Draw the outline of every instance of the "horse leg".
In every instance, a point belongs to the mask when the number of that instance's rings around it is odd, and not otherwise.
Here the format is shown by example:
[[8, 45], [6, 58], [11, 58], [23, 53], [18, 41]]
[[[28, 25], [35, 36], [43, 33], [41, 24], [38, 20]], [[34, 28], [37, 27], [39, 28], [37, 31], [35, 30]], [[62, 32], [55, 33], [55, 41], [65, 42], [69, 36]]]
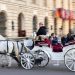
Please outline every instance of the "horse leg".
[[11, 57], [8, 53], [7, 60], [8, 58], [8, 67], [11, 67], [12, 61]]

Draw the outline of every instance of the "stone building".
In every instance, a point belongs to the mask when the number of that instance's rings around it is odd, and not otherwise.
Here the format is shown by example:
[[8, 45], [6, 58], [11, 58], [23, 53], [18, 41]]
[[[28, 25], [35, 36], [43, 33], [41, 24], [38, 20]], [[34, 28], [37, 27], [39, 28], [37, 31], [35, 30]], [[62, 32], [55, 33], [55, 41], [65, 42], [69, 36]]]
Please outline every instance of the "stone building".
[[48, 25], [49, 21], [49, 17], [48, 19], [49, 13], [48, 15], [49, 9], [49, 4], [50, 6], [49, 2], [50, 4], [49, 0], [0, 0], [0, 34], [2, 34], [4, 36], [12, 37], [16, 37], [20, 36], [21, 37], [27, 35], [25, 36], [30, 36], [35, 30], [36, 32], [39, 27], [39, 23], [41, 22], [46, 25]]
[[62, 34], [66, 34], [71, 30], [75, 32], [75, 23], [74, 19], [70, 21], [70, 19], [66, 19], [60, 18], [59, 14], [57, 12], [57, 16], [56, 13], [59, 8], [62, 9], [62, 8], [67, 11], [71, 10], [74, 14], [75, 6], [75, 0], [0, 0], [0, 34], [2, 34], [4, 36], [12, 37], [16, 37], [31, 36], [33, 32], [36, 32], [38, 30], [39, 26], [39, 24], [40, 22], [47, 26], [48, 29], [49, 27], [49, 33], [50, 35], [53, 31], [54, 32], [58, 35], [60, 35], [60, 33]]
[[[61, 32], [61, 36], [63, 33], [65, 35], [71, 31], [74, 33], [75, 33], [75, 0], [50, 0], [50, 3], [52, 3], [52, 5], [50, 5], [50, 12], [54, 11], [53, 17], [49, 19], [52, 19], [50, 20], [51, 22], [49, 23], [53, 22], [52, 27], [53, 25], [54, 31], [57, 35], [60, 35]], [[51, 25], [51, 24], [50, 23], [50, 25]]]

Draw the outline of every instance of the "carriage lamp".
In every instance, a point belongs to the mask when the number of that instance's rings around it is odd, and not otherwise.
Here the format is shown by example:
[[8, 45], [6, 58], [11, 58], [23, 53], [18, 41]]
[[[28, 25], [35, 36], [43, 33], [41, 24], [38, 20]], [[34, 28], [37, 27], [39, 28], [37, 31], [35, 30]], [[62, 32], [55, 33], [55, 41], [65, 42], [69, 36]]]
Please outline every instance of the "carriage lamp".
[[14, 30], [14, 21], [12, 21], [12, 30]]

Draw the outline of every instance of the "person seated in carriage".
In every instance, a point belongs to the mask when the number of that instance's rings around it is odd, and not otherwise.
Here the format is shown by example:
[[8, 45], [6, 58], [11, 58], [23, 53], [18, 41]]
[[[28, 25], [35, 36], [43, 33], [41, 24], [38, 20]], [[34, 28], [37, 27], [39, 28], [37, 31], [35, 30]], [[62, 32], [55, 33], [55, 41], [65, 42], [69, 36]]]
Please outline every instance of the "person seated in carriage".
[[74, 37], [70, 34], [72, 33], [68, 33], [67, 36], [67, 42], [74, 41]]
[[58, 38], [53, 32], [51, 35], [50, 41], [51, 40], [53, 51], [54, 52], [62, 52], [62, 48], [63, 48], [62, 44], [58, 42]]
[[54, 45], [58, 43], [58, 39], [54, 33], [52, 33], [51, 36], [50, 41], [51, 39], [52, 45]]
[[49, 48], [50, 46], [50, 41], [47, 36], [48, 30], [49, 29], [44, 26], [41, 26], [38, 30], [36, 36], [37, 34], [36, 38], [35, 45], [42, 44], [48, 44]]
[[61, 38], [61, 42], [64, 47], [67, 42], [67, 36], [65, 35], [64, 34]]
[[74, 37], [74, 36], [70, 34], [72, 33], [68, 33], [67, 36], [63, 36], [61, 39], [61, 44], [62, 42], [63, 46], [72, 45], [70, 44], [75, 44]]

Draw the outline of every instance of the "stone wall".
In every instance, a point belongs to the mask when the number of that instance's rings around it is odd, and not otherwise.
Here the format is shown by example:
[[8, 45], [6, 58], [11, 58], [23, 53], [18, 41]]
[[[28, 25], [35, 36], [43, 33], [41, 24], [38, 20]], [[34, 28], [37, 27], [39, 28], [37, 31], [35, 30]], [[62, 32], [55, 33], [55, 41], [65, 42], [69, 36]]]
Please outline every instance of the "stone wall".
[[[39, 26], [38, 27], [39, 22], [40, 22], [44, 23], [44, 19], [47, 15], [48, 18], [49, 7], [47, 6], [48, 7], [43, 6], [42, 2], [43, 4], [43, 0], [40, 1], [40, 0], [39, 1], [41, 2], [39, 3], [38, 1], [37, 4], [32, 4], [31, 0], [21, 0], [23, 1], [19, 0], [0, 0], [0, 6], [1, 4], [0, 11], [0, 12], [3, 11], [7, 14], [7, 21], [6, 26], [7, 28], [6, 33], [9, 37], [13, 37], [11, 36], [16, 37], [18, 36], [18, 16], [21, 12], [22, 13], [24, 17], [24, 22], [23, 20], [24, 25], [23, 23], [22, 28], [24, 30], [26, 30], [26, 35], [29, 36], [32, 34], [33, 30], [32, 31], [33, 27], [32, 29], [33, 24], [32, 26], [33, 22], [32, 24], [33, 16], [36, 15], [38, 20], [37, 27], [38, 30]], [[12, 20], [14, 23], [14, 30], [12, 30]]]
[[[53, 13], [56, 8], [62, 8], [62, 0], [56, 0], [56, 7], [54, 8], [53, 0], [47, 0], [47, 6], [44, 5], [44, 0], [36, 0], [36, 4], [34, 4], [33, 5], [32, 0], [0, 0], [0, 12], [5, 12], [6, 14], [7, 19], [6, 24], [6, 35], [9, 37], [18, 37], [18, 17], [20, 13], [23, 15], [22, 30], [26, 30], [26, 36], [31, 36], [33, 32], [33, 16], [37, 16], [37, 31], [39, 27], [39, 23], [42, 22], [44, 25], [44, 18], [47, 17], [48, 17], [48, 22], [49, 34], [53, 33], [54, 31], [54, 15]], [[63, 30], [63, 34], [67, 34], [69, 31], [68, 32], [69, 26], [68, 28], [69, 24], [68, 20], [66, 21], [65, 21], [63, 25], [64, 25], [63, 28], [64, 26]], [[61, 28], [62, 24], [62, 19], [58, 18], [57, 21], [57, 32], [58, 36], [60, 34], [59, 32], [59, 28]], [[68, 0], [64, 0], [66, 1], [63, 1], [63, 8], [68, 10]], [[73, 5], [75, 4], [72, 5], [72, 0], [69, 1], [71, 1], [70, 4], [70, 9], [73, 10], [73, 9], [75, 10]], [[71, 21], [73, 22], [71, 23], [75, 25], [75, 21]], [[12, 25], [14, 26], [14, 30], [12, 29]], [[73, 25], [72, 28], [74, 28]], [[13, 25], [12, 23], [13, 21]]]

